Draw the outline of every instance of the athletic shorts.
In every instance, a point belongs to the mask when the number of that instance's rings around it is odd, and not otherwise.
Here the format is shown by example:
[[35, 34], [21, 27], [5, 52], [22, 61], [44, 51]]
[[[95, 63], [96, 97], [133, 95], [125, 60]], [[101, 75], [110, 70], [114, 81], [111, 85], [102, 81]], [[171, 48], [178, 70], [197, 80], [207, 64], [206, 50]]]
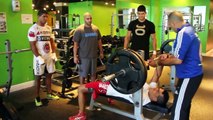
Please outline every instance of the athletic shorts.
[[79, 75], [82, 77], [87, 77], [88, 74], [92, 75], [96, 73], [97, 63], [97, 58], [92, 58], [90, 59], [80, 59], [79, 70]]
[[45, 64], [41, 65], [38, 63], [38, 59], [37, 61], [35, 55], [34, 58], [33, 63], [34, 75], [35, 75], [39, 76], [44, 74], [45, 72], [45, 66], [48, 73], [54, 73], [55, 71], [55, 61], [50, 57], [44, 58], [43, 56], [44, 61], [45, 59]]
[[99, 94], [106, 95], [107, 89], [110, 83], [110, 82], [95, 81], [93, 82], [92, 82], [85, 84], [85, 87], [88, 88], [92, 88], [93, 90], [93, 94], [92, 95], [93, 99], [96, 99], [97, 98]]

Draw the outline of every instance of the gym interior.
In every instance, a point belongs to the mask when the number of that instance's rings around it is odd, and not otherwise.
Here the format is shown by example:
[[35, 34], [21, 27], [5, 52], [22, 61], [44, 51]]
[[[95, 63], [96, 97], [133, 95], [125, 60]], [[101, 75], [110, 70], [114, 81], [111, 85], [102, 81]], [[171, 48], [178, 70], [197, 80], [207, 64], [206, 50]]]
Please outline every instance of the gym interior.
[[[154, 23], [155, 27], [157, 42], [157, 48], [158, 52], [162, 50], [162, 44], [169, 40], [175, 39], [176, 35], [175, 32], [168, 30], [167, 23], [168, 13], [175, 10], [183, 12], [184, 20], [190, 23], [194, 28], [200, 39], [202, 47], [202, 52], [204, 76], [201, 84], [192, 101], [190, 116], [190, 120], [211, 120], [213, 116], [211, 109], [213, 109], [212, 97], [213, 89], [213, 77], [212, 73], [213, 69], [210, 64], [213, 64], [213, 0], [5, 0], [1, 2], [0, 12], [0, 73], [1, 77], [0, 82], [1, 103], [0, 114], [0, 120], [38, 120], [67, 120], [72, 115], [78, 113], [78, 95], [77, 88], [79, 84], [77, 65], [73, 61], [73, 44], [71, 38], [70, 33], [80, 25], [84, 23], [83, 16], [85, 12], [90, 12], [93, 18], [93, 22], [99, 29], [101, 33], [104, 52], [104, 60], [98, 60], [98, 71], [97, 75], [100, 79], [104, 76], [105, 64], [110, 56], [118, 49], [123, 47], [124, 38], [127, 32], [127, 28], [130, 21], [137, 18], [136, 11], [138, 6], [142, 4], [146, 7], [147, 14], [146, 18]], [[30, 48], [29, 41], [27, 37], [28, 30], [37, 20], [37, 15], [38, 9], [42, 9], [47, 10], [49, 14], [47, 24], [52, 27], [55, 37], [57, 55], [56, 70], [52, 78], [52, 90], [61, 98], [55, 101], [41, 100], [45, 104], [41, 107], [36, 107], [34, 103], [35, 95], [35, 80], [33, 72], [33, 54]], [[101, 105], [96, 105], [92, 110], [88, 107], [86, 109], [88, 120], [103, 120], [114, 119], [123, 120], [142, 119], [135, 117], [134, 111], [137, 111], [134, 105], [115, 99], [112, 104], [107, 102], [107, 97], [100, 96], [97, 101], [111, 107], [101, 107]], [[153, 119], [166, 120], [170, 118], [171, 105], [173, 101], [173, 94], [172, 87], [175, 87], [176, 79], [171, 77], [173, 70], [169, 67], [166, 67], [161, 75], [159, 85], [166, 87], [171, 90], [169, 93], [170, 97], [169, 104], [166, 108], [159, 109], [140, 107], [142, 110], [140, 114], [144, 120], [149, 119]], [[147, 70], [147, 75], [146, 82], [150, 80], [154, 72], [154, 68], [150, 66], [150, 70]], [[41, 87], [42, 99], [46, 95], [45, 82]], [[91, 106], [91, 94], [87, 94], [86, 105]], [[168, 43], [164, 49], [170, 49], [172, 44]], [[150, 43], [150, 49], [152, 52], [152, 46]], [[119, 110], [127, 111], [128, 112], [120, 112]], [[118, 110], [113, 110], [114, 106]], [[134, 115], [126, 115], [132, 113]]]

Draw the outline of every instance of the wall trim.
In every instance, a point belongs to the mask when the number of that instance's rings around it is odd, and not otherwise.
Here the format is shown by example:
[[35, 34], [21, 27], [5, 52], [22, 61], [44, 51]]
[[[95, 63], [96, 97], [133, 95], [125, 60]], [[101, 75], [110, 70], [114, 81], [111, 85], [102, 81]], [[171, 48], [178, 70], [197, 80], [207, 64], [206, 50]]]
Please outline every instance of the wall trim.
[[10, 92], [14, 92], [17, 91], [31, 87], [33, 87], [35, 84], [35, 80], [30, 81], [26, 82], [20, 84], [12, 85], [10, 91]]

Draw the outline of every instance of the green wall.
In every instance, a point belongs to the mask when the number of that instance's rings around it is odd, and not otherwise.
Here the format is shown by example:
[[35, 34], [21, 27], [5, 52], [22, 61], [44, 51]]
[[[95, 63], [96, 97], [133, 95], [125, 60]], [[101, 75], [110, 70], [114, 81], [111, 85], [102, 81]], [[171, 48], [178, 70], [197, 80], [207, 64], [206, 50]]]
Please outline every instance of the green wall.
[[95, 1], [93, 5], [94, 5], [93, 8], [93, 23], [98, 26], [102, 35], [110, 35], [111, 31], [111, 18], [112, 14], [116, 12], [115, 7], [110, 5], [104, 5], [104, 2], [99, 2]]
[[[21, 0], [21, 10], [18, 12], [13, 12], [12, 9], [11, 0], [1, 0], [0, 2], [1, 6], [0, 8], [0, 12], [4, 12], [6, 13], [7, 31], [6, 33], [0, 33], [0, 52], [6, 51], [5, 50], [5, 46], [4, 44], [6, 39], [10, 40], [11, 44], [11, 48], [12, 50], [19, 49], [29, 48], [29, 43], [27, 38], [27, 34], [28, 28], [33, 24], [22, 24], [21, 21], [21, 14], [33, 14], [32, 5], [32, 1], [30, 0]], [[30, 52], [22, 52], [24, 53], [20, 53], [14, 54], [12, 55], [13, 63], [12, 61], [13, 69], [13, 84], [16, 84], [25, 82], [31, 80], [33, 80], [32, 65], [32, 53]], [[0, 63], [1, 65], [0, 70], [0, 74], [1, 78], [0, 80], [0, 84], [4, 84], [8, 80], [7, 69], [7, 60], [4, 55], [0, 55]]]
[[85, 12], [90, 12], [92, 14], [93, 18], [93, 24], [97, 26], [99, 28], [102, 35], [108, 35], [110, 34], [110, 30], [111, 18], [112, 15], [115, 11], [115, 7], [108, 5], [109, 6], [104, 5], [104, 2], [97, 1], [91, 2], [93, 1], [87, 1], [85, 2], [80, 2], [70, 3], [69, 6], [69, 14], [79, 14], [81, 18], [81, 24], [85, 23], [84, 22], [83, 16]]
[[68, 11], [69, 9], [68, 13], [71, 14], [79, 14], [80, 16], [80, 24], [83, 24], [84, 23], [83, 16], [85, 12], [89, 12], [92, 13], [93, 11], [92, 12], [93, 2], [91, 1], [86, 1], [84, 2], [78, 2], [70, 3], [69, 6]]

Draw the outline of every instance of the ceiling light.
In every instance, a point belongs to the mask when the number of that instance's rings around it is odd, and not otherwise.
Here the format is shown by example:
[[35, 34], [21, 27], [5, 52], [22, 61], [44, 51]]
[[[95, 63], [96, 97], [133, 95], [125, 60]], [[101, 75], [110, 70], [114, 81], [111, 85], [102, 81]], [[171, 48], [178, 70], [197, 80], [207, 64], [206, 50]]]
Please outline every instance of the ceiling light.
[[34, 9], [35, 5], [33, 3], [32, 5], [32, 9]]

